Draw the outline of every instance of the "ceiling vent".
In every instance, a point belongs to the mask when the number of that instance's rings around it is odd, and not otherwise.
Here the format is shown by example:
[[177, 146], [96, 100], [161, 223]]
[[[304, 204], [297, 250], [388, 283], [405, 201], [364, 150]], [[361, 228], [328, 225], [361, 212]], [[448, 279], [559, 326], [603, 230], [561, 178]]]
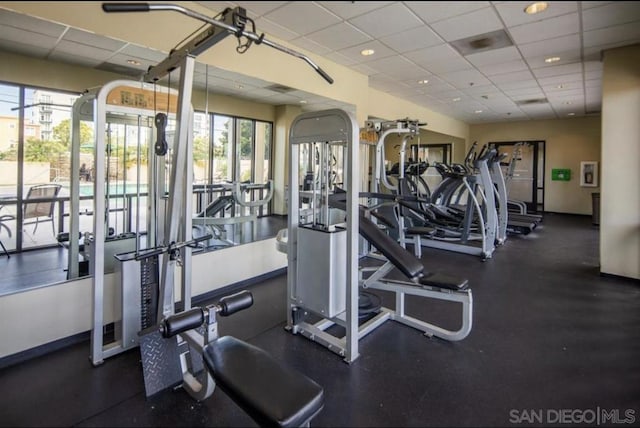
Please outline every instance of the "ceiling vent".
[[506, 47], [514, 45], [508, 34], [503, 30], [498, 30], [465, 38], [450, 42], [451, 45], [463, 56], [492, 50]]
[[548, 103], [548, 100], [545, 98], [540, 98], [536, 99], [532, 99], [515, 101], [515, 105], [516, 104], [520, 106], [535, 105]]
[[280, 93], [286, 93], [294, 91], [294, 89], [293, 88], [282, 85], [275, 84], [265, 88], [265, 89]]

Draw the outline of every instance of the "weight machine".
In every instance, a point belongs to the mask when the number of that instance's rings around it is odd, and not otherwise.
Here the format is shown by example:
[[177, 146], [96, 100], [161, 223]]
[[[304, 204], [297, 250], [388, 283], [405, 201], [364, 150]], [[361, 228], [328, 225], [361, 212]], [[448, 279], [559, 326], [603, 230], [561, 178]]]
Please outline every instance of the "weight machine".
[[[470, 333], [472, 322], [472, 299], [467, 280], [436, 273], [426, 272], [423, 264], [369, 219], [367, 209], [359, 206], [359, 198], [395, 198], [389, 195], [359, 192], [358, 129], [353, 116], [341, 110], [334, 109], [301, 114], [292, 123], [290, 131], [288, 230], [286, 250], [288, 262], [287, 291], [287, 329], [322, 345], [351, 363], [359, 357], [358, 341], [390, 319], [423, 331], [428, 337], [433, 335], [449, 340], [461, 340]], [[450, 331], [407, 315], [404, 308], [406, 294], [462, 303], [462, 325], [458, 331]], [[366, 319], [359, 320], [360, 286], [394, 292], [396, 308], [392, 310], [384, 307], [371, 310]], [[373, 269], [359, 267], [358, 246], [359, 233], [385, 256], [386, 264]], [[317, 177], [310, 177], [311, 189], [306, 189], [302, 184], [309, 172], [308, 168], [299, 168], [305, 154], [317, 152], [319, 161], [318, 167], [312, 171]], [[335, 153], [342, 153], [343, 166], [336, 168], [344, 173], [344, 189], [332, 185], [330, 170]], [[395, 266], [408, 278], [404, 281], [395, 281], [385, 277]], [[284, 234], [279, 232], [277, 248], [284, 252]]]
[[[235, 350], [211, 345], [217, 335], [212, 323], [203, 323], [204, 319], [199, 317], [194, 324], [191, 308], [191, 263], [192, 247], [209, 236], [192, 239], [192, 137], [191, 126], [193, 119], [191, 103], [195, 57], [230, 35], [234, 35], [239, 43], [237, 51], [242, 54], [253, 44], [263, 44], [304, 60], [330, 84], [334, 81], [324, 71], [304, 55], [270, 41], [255, 32], [255, 26], [243, 8], [225, 9], [219, 21], [180, 6], [170, 4], [123, 3], [105, 3], [101, 6], [105, 12], [175, 11], [209, 24], [206, 28], [156, 66], [150, 68], [142, 77], [142, 81], [154, 83], [174, 70], [180, 68], [180, 76], [175, 119], [175, 136], [171, 158], [171, 166], [166, 204], [156, 226], [158, 231], [155, 241], [159, 245], [137, 253], [129, 259], [139, 263], [157, 258], [146, 272], [140, 272], [144, 283], [144, 275], [150, 276], [156, 298], [156, 315], [152, 325], [138, 334], [141, 351], [146, 391], [148, 396], [180, 383], [188, 393], [198, 400], [204, 400], [213, 393], [215, 383], [210, 372], [203, 369], [202, 357], [210, 350], [218, 350], [224, 358], [228, 352], [246, 354], [250, 364], [253, 353], [248, 351], [250, 345], [236, 340]], [[280, 395], [288, 408], [291, 418], [284, 422], [306, 422], [322, 408], [322, 392], [304, 380], [297, 379], [296, 388], [289, 388], [285, 380], [295, 376], [282, 367], [278, 367], [262, 354], [261, 359], [267, 373], [282, 383], [286, 390]], [[92, 361], [95, 366], [115, 352], [105, 351], [98, 339], [103, 336], [95, 330], [102, 330], [102, 310], [97, 297], [103, 293], [102, 279], [94, 276], [94, 322], [92, 334]], [[265, 398], [254, 394], [235, 399], [256, 420], [271, 424], [281, 424], [277, 410], [260, 409], [267, 412], [257, 419], [257, 402]], [[159, 114], [154, 117], [157, 134], [154, 154], [164, 157], [169, 146], [164, 135], [168, 118]], [[175, 313], [174, 290], [177, 266], [181, 266], [181, 292], [184, 315]], [[104, 222], [98, 221], [93, 225], [96, 237], [95, 254], [101, 254], [103, 247], [100, 237], [104, 236]], [[176, 322], [185, 328], [172, 329], [180, 340], [163, 338], [172, 334], [158, 330], [158, 324]], [[103, 212], [103, 194], [96, 185], [96, 212]], [[96, 159], [96, 177], [104, 176], [104, 161]], [[102, 116], [97, 115], [97, 135], [103, 135]], [[154, 194], [149, 200], [153, 204], [165, 196]], [[227, 379], [226, 386], [233, 390], [233, 379]], [[102, 260], [96, 259], [96, 270], [101, 269]], [[184, 316], [189, 320], [187, 327], [180, 323]], [[141, 285], [139, 276], [135, 282], [131, 287]], [[295, 395], [301, 391], [305, 401]], [[119, 351], [129, 344], [119, 344]], [[241, 375], [228, 368], [235, 377]], [[243, 202], [251, 208], [250, 202]]]

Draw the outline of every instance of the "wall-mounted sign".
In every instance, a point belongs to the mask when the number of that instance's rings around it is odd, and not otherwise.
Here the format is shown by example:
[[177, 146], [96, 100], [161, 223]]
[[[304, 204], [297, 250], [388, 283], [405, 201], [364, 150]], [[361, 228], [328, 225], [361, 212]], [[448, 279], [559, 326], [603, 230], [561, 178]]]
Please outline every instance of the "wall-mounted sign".
[[584, 187], [598, 187], [598, 161], [582, 161], [581, 164], [581, 168], [580, 185]]
[[571, 170], [569, 169], [552, 169], [552, 181], [570, 181], [571, 177]]

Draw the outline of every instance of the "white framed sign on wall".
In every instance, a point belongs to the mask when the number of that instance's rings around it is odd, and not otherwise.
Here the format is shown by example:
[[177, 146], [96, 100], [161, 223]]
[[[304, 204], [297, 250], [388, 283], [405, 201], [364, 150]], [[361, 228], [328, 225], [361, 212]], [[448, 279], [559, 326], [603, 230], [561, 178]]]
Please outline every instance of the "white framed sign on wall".
[[598, 187], [598, 161], [582, 161], [581, 163], [580, 186], [585, 187]]

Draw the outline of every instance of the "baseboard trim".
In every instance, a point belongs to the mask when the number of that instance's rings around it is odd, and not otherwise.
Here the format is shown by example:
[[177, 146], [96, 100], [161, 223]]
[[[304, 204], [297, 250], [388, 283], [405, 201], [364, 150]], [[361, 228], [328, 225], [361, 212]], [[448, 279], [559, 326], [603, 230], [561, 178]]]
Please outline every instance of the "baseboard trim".
[[620, 275], [612, 274], [608, 273], [600, 272], [600, 276], [606, 278], [610, 278], [629, 282], [631, 284], [636, 285], [640, 285], [640, 279], [622, 276]]

